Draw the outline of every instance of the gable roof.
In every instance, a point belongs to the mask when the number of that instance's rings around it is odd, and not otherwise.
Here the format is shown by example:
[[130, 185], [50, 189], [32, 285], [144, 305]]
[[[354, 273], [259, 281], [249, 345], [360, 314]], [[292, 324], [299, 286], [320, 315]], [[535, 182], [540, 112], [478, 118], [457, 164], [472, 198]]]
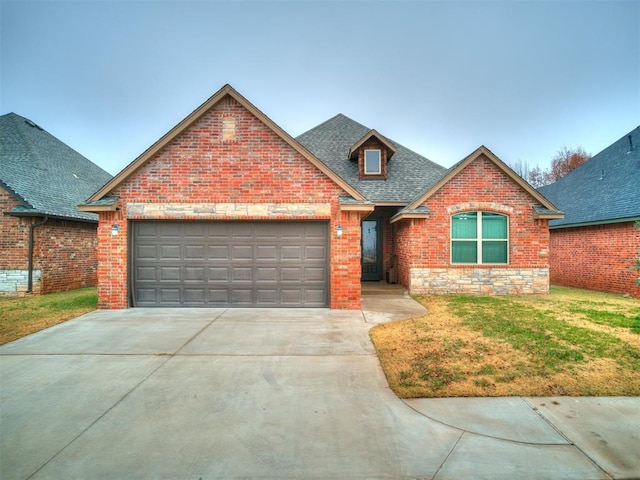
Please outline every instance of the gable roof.
[[[325, 122], [300, 135], [295, 139], [363, 195], [367, 200], [378, 204], [403, 205], [412, 200], [427, 187], [434, 184], [446, 173], [447, 169], [389, 139], [377, 135], [370, 129], [342, 114], [338, 114]], [[352, 147], [360, 142], [368, 139], [371, 132], [377, 137], [395, 148], [393, 160], [388, 163], [388, 175], [386, 180], [368, 180], [359, 178], [357, 163], [349, 160]]]
[[566, 212], [565, 219], [552, 221], [550, 227], [587, 225], [630, 221], [640, 219], [640, 125], [633, 130], [553, 184], [539, 188], [538, 190]]
[[0, 115], [0, 185], [22, 204], [11, 209], [8, 213], [18, 216], [39, 216], [43, 215], [85, 221], [97, 221], [97, 215], [78, 211], [77, 205], [111, 178], [111, 175], [28, 119], [14, 113]]
[[354, 198], [358, 200], [364, 200], [363, 196], [300, 144], [228, 84], [223, 87], [151, 146], [137, 158], [95, 193], [89, 197], [85, 203], [78, 207], [85, 211], [96, 211], [116, 208], [115, 198], [108, 198], [109, 193], [123, 183], [156, 154], [174, 139], [187, 129], [203, 115], [228, 95], [235, 100], [266, 125], [291, 147], [319, 169]]
[[549, 219], [562, 217], [563, 213], [558, 210], [552, 203], [508, 166], [503, 162], [485, 146], [481, 146], [462, 160], [453, 166], [436, 182], [415, 198], [404, 208], [394, 216], [392, 221], [396, 221], [404, 218], [409, 218], [428, 215], [428, 211], [422, 205], [425, 201], [433, 195], [469, 165], [483, 155], [522, 188], [540, 203], [540, 207], [534, 209], [534, 217]]
[[349, 149], [348, 157], [352, 158], [359, 148], [366, 142], [371, 138], [375, 138], [379, 140], [385, 147], [390, 153], [389, 157], [394, 154], [396, 150], [396, 146], [387, 139], [376, 131], [372, 129], [368, 132], [358, 141]]

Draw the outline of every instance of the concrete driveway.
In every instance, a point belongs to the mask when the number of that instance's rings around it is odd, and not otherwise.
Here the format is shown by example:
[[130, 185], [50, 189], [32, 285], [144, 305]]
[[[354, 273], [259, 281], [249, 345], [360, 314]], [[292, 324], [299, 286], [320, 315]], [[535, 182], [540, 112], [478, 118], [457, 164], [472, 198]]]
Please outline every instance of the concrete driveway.
[[[421, 478], [452, 479], [470, 478], [591, 479], [640, 477], [636, 446], [619, 446], [638, 439], [640, 422], [637, 399], [618, 399], [616, 420], [627, 414], [626, 424], [606, 431], [597, 425], [599, 438], [585, 432], [585, 419], [567, 437], [556, 430], [571, 399], [445, 399], [400, 401], [389, 389], [369, 339], [367, 318], [379, 320], [372, 312], [336, 311], [324, 309], [133, 309], [122, 311], [98, 311], [0, 347], [1, 408], [0, 479], [224, 479], [249, 478], [384, 479]], [[590, 449], [578, 443], [589, 436], [607, 443], [609, 450]], [[588, 408], [598, 408], [584, 398]], [[592, 399], [609, 402], [617, 399]]]

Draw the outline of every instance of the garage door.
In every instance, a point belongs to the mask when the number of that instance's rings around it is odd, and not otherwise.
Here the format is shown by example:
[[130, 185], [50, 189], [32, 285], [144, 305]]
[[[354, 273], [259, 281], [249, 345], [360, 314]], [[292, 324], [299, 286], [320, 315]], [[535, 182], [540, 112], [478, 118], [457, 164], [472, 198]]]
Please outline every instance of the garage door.
[[133, 224], [132, 302], [134, 306], [183, 306], [324, 307], [328, 305], [328, 228], [326, 222], [181, 222], [137, 222]]

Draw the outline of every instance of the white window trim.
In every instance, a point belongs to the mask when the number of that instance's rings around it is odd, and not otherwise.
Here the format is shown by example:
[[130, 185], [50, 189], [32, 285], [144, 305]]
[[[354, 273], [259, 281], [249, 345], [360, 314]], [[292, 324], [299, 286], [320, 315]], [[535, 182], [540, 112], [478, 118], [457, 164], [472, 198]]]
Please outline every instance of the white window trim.
[[[378, 175], [382, 174], [382, 154], [381, 150], [377, 149], [365, 149], [364, 152], [364, 159], [363, 157], [364, 165], [364, 174], [367, 175]], [[367, 168], [367, 152], [377, 152], [378, 154], [378, 170], [376, 171], [368, 171]]]
[[[453, 265], [509, 265], [510, 261], [510, 225], [509, 216], [499, 212], [485, 211], [468, 211], [466, 212], [458, 212], [450, 216], [450, 263]], [[482, 213], [491, 213], [503, 216], [507, 221], [506, 239], [483, 239], [481, 235], [482, 233]], [[478, 213], [477, 220], [476, 238], [454, 239], [452, 234], [453, 230], [453, 218], [457, 215], [467, 213], [474, 213]], [[471, 263], [453, 262], [453, 245], [454, 241], [476, 241], [477, 257], [478, 261], [475, 263]], [[484, 241], [489, 242], [506, 242], [506, 263], [482, 263], [482, 245]]]

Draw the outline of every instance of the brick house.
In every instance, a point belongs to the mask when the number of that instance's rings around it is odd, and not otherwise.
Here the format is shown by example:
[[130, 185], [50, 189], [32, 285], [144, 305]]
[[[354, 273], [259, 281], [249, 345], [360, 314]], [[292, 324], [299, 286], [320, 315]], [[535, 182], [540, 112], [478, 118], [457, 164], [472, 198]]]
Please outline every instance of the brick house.
[[97, 214], [78, 212], [77, 205], [113, 177], [31, 121], [14, 113], [0, 116], [0, 221], [0, 295], [41, 294], [97, 285]]
[[640, 231], [634, 227], [634, 223], [640, 220], [640, 127], [637, 127], [560, 180], [538, 190], [565, 212], [565, 218], [550, 221], [551, 240], [550, 261], [550, 277], [552, 282], [563, 285], [600, 291], [625, 294], [640, 298], [640, 286], [635, 281], [640, 274], [630, 269], [640, 254]]
[[414, 293], [471, 292], [489, 294], [548, 292], [549, 219], [563, 217], [557, 208], [483, 146], [448, 170], [374, 131], [340, 114], [294, 139], [228, 84], [195, 110], [80, 206], [80, 210], [99, 214], [98, 278], [99, 306], [104, 309], [143, 306], [291, 306], [359, 309], [362, 281], [397, 281]]

